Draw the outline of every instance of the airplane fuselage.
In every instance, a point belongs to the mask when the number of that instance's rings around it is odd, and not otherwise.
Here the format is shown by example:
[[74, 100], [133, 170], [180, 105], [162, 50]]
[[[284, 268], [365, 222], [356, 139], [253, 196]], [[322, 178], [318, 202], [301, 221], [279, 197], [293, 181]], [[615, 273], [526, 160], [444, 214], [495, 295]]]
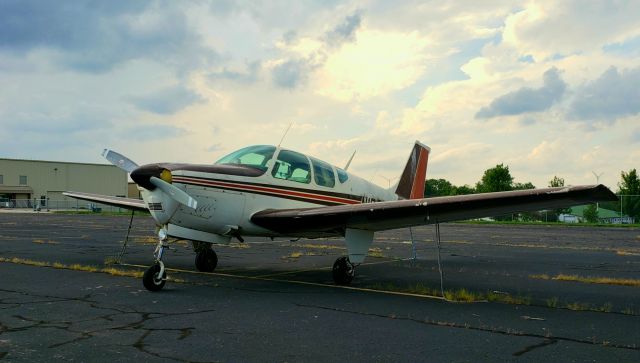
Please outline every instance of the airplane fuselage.
[[[255, 213], [269, 209], [311, 208], [335, 205], [367, 203], [371, 202], [397, 200], [397, 195], [391, 190], [387, 190], [332, 165], [315, 171], [313, 165], [319, 161], [298, 153], [307, 159], [310, 165], [308, 177], [291, 180], [285, 179], [273, 169], [279, 167], [279, 162], [266, 161], [267, 167], [262, 169], [239, 165], [152, 164], [144, 167], [171, 170], [172, 184], [184, 191], [197, 201], [197, 208], [193, 209], [175, 202], [159, 191], [140, 188], [141, 194], [151, 213], [160, 224], [169, 224], [169, 233], [177, 237], [211, 242], [226, 243], [234, 236], [279, 236], [279, 234], [251, 223], [251, 216]], [[278, 160], [281, 152], [293, 153], [288, 149], [276, 148], [271, 160]], [[319, 179], [315, 172], [324, 172], [324, 179]], [[332, 186], [319, 185], [318, 181], [327, 184]]]

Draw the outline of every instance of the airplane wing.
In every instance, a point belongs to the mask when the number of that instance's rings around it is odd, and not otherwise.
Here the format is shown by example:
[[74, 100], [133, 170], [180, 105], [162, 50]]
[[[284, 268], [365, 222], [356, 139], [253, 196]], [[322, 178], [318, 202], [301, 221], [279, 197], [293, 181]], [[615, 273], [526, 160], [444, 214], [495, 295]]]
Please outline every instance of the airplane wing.
[[378, 231], [427, 224], [431, 224], [514, 213], [559, 208], [595, 202], [616, 201], [617, 197], [604, 185], [587, 185], [477, 194], [401, 200], [384, 202], [297, 209], [265, 210], [254, 214], [251, 219], [253, 223], [285, 235], [290, 233], [311, 235], [315, 233], [344, 234], [345, 228]]
[[143, 200], [128, 198], [108, 196], [97, 194], [88, 193], [80, 192], [74, 192], [70, 191], [68, 192], [63, 192], [63, 196], [64, 195], [78, 199], [90, 201], [103, 204], [117, 207], [131, 210], [144, 211], [148, 211], [148, 207], [146, 205]]

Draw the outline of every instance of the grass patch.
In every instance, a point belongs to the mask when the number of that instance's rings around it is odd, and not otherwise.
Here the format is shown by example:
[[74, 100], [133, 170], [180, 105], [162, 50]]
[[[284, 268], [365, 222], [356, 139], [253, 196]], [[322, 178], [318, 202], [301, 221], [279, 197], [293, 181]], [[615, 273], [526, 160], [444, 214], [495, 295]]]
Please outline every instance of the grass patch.
[[247, 243], [232, 242], [232, 243], [227, 244], [226, 247], [241, 249], [246, 249], [250, 248], [250, 245]]
[[616, 250], [616, 254], [622, 256], [640, 256], [640, 252], [633, 252], [626, 250]]
[[368, 250], [368, 256], [373, 257], [385, 257], [381, 248], [375, 247], [373, 247]]
[[456, 290], [445, 290], [444, 294], [446, 299], [451, 301], [466, 302], [470, 302], [481, 301], [486, 300], [482, 294], [473, 292], [469, 290], [463, 288]]
[[296, 245], [296, 247], [313, 249], [336, 250], [346, 250], [346, 247], [340, 246], [328, 245], [308, 244], [299, 244], [301, 245]]
[[559, 274], [553, 277], [546, 274], [539, 275], [529, 275], [530, 278], [535, 279], [578, 282], [584, 283], [601, 284], [640, 287], [640, 279], [627, 279], [621, 278], [599, 277], [582, 276], [576, 275], [571, 275]]
[[304, 255], [304, 252], [300, 251], [295, 251], [288, 255], [280, 257], [283, 259], [297, 259]]
[[138, 277], [136, 278], [143, 277], [143, 272], [139, 271], [118, 269], [112, 267], [102, 268], [96, 266], [76, 264], [67, 265], [59, 262], [52, 262], [37, 261], [28, 259], [16, 258], [6, 258], [0, 257], [0, 262], [19, 264], [40, 267], [48, 267], [60, 269], [89, 272], [94, 272], [105, 273], [116, 276]]
[[553, 297], [546, 300], [546, 305], [549, 307], [554, 308], [558, 307], [558, 303], [559, 301], [558, 297]]
[[133, 242], [135, 243], [144, 244], [152, 244], [154, 245], [158, 243], [158, 238], [154, 236], [137, 236], [133, 238]]
[[33, 239], [32, 241], [33, 243], [42, 244], [59, 244], [59, 242], [51, 240], [37, 239]]

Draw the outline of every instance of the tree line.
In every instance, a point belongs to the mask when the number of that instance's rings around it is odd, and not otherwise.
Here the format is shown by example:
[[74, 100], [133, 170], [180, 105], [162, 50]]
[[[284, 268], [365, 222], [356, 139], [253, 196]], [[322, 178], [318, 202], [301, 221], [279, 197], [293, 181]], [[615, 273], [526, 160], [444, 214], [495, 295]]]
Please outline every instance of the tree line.
[[[501, 163], [492, 168], [485, 170], [480, 180], [472, 186], [466, 184], [458, 186], [445, 179], [426, 179], [424, 197], [450, 196], [457, 195], [529, 189], [537, 188], [530, 182], [515, 182], [509, 171], [509, 167]], [[636, 222], [640, 221], [640, 188], [640, 179], [635, 168], [626, 172], [622, 170], [620, 182], [618, 184], [617, 194], [624, 196], [617, 202], [600, 203], [600, 207], [616, 211], [622, 210], [624, 214], [635, 218]], [[555, 220], [560, 213], [568, 213], [568, 209], [558, 209], [553, 211], [548, 211], [542, 216], [538, 213], [524, 213], [519, 215], [520, 219]], [[584, 212], [587, 219], [594, 222], [598, 221], [597, 207], [593, 205], [588, 207]], [[548, 187], [560, 187], [565, 185], [565, 180], [555, 175], [548, 183]]]

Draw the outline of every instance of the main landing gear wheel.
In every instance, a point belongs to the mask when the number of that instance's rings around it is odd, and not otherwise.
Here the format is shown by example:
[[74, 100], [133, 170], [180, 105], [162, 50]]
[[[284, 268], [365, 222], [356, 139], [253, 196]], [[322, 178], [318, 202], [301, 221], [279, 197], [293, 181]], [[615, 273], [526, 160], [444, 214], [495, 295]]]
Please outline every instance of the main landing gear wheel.
[[143, 276], [143, 284], [145, 288], [151, 291], [158, 291], [162, 289], [166, 282], [166, 272], [164, 271], [162, 272], [162, 276], [160, 276], [161, 267], [160, 264], [153, 264], [150, 268], [146, 270]]
[[355, 275], [355, 266], [350, 262], [348, 257], [344, 256], [346, 257], [341, 257], [336, 260], [333, 266], [332, 273], [334, 281], [337, 285], [346, 285], [350, 284], [353, 279]]
[[196, 254], [195, 265], [197, 270], [203, 272], [213, 272], [217, 265], [218, 260], [217, 255], [213, 249], [207, 248], [209, 249], [202, 250]]

